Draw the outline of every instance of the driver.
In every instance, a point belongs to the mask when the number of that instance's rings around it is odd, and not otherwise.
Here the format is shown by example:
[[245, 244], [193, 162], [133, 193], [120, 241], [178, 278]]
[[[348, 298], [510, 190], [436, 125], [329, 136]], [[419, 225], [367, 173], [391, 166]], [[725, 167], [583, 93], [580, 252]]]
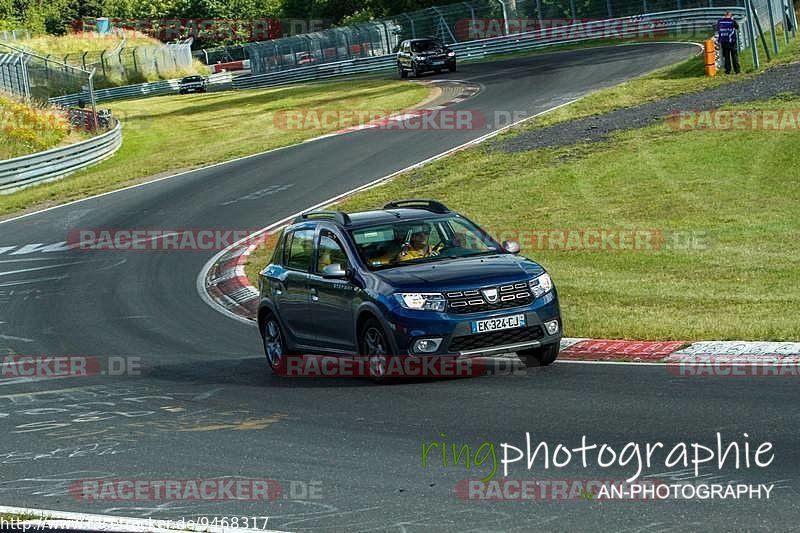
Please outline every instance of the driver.
[[438, 251], [432, 249], [428, 242], [431, 232], [431, 225], [427, 223], [420, 223], [413, 226], [408, 232], [405, 242], [396, 259], [398, 261], [405, 261], [438, 255]]

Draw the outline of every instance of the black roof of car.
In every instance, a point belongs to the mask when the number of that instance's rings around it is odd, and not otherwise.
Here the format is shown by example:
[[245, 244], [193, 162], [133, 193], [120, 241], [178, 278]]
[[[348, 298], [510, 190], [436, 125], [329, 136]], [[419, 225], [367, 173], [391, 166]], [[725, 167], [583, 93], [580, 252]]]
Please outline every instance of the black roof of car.
[[434, 218], [447, 214], [456, 214], [439, 202], [431, 200], [406, 200], [387, 203], [382, 209], [350, 213], [338, 211], [314, 211], [303, 214], [296, 218], [293, 223], [307, 222], [313, 220], [325, 220], [352, 229], [384, 223], [390, 223], [400, 221], [407, 221]]

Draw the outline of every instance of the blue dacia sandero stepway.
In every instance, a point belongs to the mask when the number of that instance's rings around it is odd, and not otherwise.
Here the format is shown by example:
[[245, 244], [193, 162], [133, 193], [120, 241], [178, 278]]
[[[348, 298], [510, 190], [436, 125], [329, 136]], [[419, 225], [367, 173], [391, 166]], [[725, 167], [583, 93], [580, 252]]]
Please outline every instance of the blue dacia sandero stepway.
[[558, 298], [552, 280], [542, 266], [519, 255], [519, 244], [510, 240], [499, 243], [469, 219], [433, 200], [393, 201], [379, 210], [345, 214], [341, 212], [309, 212], [298, 217], [282, 232], [271, 261], [260, 273], [260, 298], [258, 321], [268, 362], [275, 371], [289, 354], [358, 355], [368, 358], [371, 377], [381, 378], [388, 357], [471, 357], [516, 352], [530, 366], [549, 365], [557, 358], [562, 329]]

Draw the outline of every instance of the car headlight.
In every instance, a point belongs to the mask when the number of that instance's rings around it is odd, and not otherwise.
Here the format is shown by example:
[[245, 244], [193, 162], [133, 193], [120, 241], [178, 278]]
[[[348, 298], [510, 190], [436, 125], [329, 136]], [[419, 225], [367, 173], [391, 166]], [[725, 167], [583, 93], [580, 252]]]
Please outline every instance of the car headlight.
[[447, 54], [448, 57], [455, 57], [455, 52], [451, 51], [450, 50]]
[[553, 289], [553, 284], [549, 274], [545, 273], [529, 281], [529, 285], [533, 294], [536, 299], [544, 295]]
[[439, 293], [396, 293], [395, 297], [403, 308], [417, 310], [426, 310], [444, 312], [446, 305], [446, 301], [443, 295]]

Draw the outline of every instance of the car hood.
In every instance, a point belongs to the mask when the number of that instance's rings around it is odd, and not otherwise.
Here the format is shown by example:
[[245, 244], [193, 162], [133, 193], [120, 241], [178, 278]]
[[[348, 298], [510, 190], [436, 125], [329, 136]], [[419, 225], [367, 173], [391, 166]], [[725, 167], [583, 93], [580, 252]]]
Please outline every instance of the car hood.
[[429, 263], [405, 265], [375, 272], [375, 274], [385, 282], [397, 289], [408, 290], [441, 292], [483, 287], [527, 280], [544, 272], [543, 268], [536, 263], [525, 258], [508, 254], [499, 254], [472, 258], [446, 259]]

